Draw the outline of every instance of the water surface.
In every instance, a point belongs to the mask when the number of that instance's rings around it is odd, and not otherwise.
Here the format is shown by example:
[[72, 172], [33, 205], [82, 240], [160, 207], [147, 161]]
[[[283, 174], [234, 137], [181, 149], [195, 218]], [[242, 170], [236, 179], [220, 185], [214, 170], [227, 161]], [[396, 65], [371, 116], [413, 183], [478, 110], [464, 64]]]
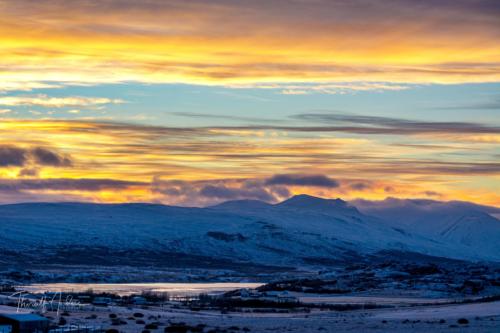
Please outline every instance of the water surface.
[[242, 288], [256, 288], [262, 285], [262, 283], [238, 283], [233, 282], [229, 283], [119, 283], [115, 284], [93, 283], [59, 283], [35, 284], [20, 286], [19, 288], [33, 293], [54, 292], [84, 292], [90, 290], [94, 292], [107, 292], [117, 294], [121, 296], [136, 294], [148, 291], [155, 292], [164, 292], [178, 296], [184, 296], [197, 295], [201, 293], [214, 294]]

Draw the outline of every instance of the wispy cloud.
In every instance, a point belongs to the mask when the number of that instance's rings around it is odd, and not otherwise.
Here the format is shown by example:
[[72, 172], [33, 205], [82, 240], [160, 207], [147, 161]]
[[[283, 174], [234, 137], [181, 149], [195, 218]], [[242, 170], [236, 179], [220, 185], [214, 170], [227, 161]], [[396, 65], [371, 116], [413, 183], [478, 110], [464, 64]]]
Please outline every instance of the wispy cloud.
[[[308, 130], [313, 131], [317, 130], [332, 131], [341, 131], [364, 134], [393, 134], [397, 135], [414, 134], [424, 134], [428, 133], [443, 134], [451, 133], [458, 134], [462, 134], [466, 133], [471, 134], [500, 134], [500, 127], [496, 126], [490, 126], [479, 123], [463, 122], [422, 121], [385, 117], [344, 114], [324, 112], [322, 113], [311, 113], [295, 114], [292, 118], [317, 124], [323, 124], [323, 126], [314, 127], [305, 127], [301, 130]], [[339, 124], [339, 126], [324, 126], [324, 124]], [[349, 127], [344, 125], [349, 123]]]
[[0, 92], [4, 93], [10, 91], [30, 91], [38, 89], [50, 89], [61, 88], [62, 85], [54, 83], [39, 82], [35, 82], [27, 81], [29, 82], [19, 81], [10, 81], [6, 80], [0, 84]]
[[[270, 118], [266, 118], [262, 117], [262, 118], [248, 116], [232, 115], [214, 114], [206, 113], [184, 112], [169, 112], [169, 114], [179, 117], [187, 118], [191, 118], [207, 120], [224, 120], [241, 122], [248, 123], [266, 123], [272, 121], [277, 121], [279, 119]], [[281, 118], [279, 121], [284, 121]]]
[[[423, 121], [397, 118], [349, 114], [325, 111], [296, 114], [284, 118], [278, 119], [203, 113], [181, 112], [169, 113], [179, 117], [193, 118], [205, 120], [218, 120], [231, 121], [246, 125], [200, 127], [195, 130], [199, 132], [206, 131], [213, 133], [237, 134], [247, 133], [251, 135], [257, 135], [266, 131], [298, 132], [309, 133], [332, 132], [368, 135], [445, 135], [460, 134], [463, 140], [481, 141], [485, 142], [493, 140], [500, 134], [500, 127], [481, 123], [463, 122]], [[267, 125], [270, 123], [278, 123], [281, 125]]]
[[[368, 138], [343, 129], [326, 134], [323, 128], [291, 128], [257, 126], [241, 128], [199, 127], [179, 128], [90, 121], [59, 121], [3, 120], [0, 124], [0, 141], [7, 143], [0, 151], [0, 179], [11, 180], [5, 184], [14, 184], [13, 179], [106, 179], [137, 183], [117, 192], [105, 187], [91, 191], [82, 186], [70, 190], [71, 185], [55, 187], [47, 181], [47, 189], [43, 191], [43, 185], [29, 189], [27, 183], [15, 190], [33, 193], [70, 193], [73, 199], [79, 195], [82, 200], [111, 202], [132, 201], [155, 201], [174, 204], [205, 205], [233, 198], [248, 198], [276, 201], [295, 193], [305, 193], [328, 196], [383, 198], [388, 194], [406, 197], [421, 195], [430, 188], [448, 199], [472, 200], [493, 204], [500, 202], [495, 186], [500, 169], [495, 153], [496, 146], [489, 143], [475, 142], [460, 143], [453, 137], [443, 136], [434, 126], [431, 138], [425, 126], [423, 131], [410, 120], [369, 118], [360, 120], [359, 126], [384, 127], [410, 126], [411, 130], [390, 130]], [[458, 136], [460, 131], [468, 131], [462, 126], [438, 125]], [[417, 150], [404, 144], [419, 145]], [[356, 122], [358, 118], [341, 119]], [[485, 131], [480, 128], [469, 131]], [[427, 133], [422, 138], [418, 133]]]
[[[295, 88], [281, 90], [286, 93], [308, 93], [312, 92], [335, 93], [354, 90], [389, 90], [405, 88], [405, 83], [439, 83], [498, 82], [500, 77], [498, 10], [491, 0], [425, 1], [328, 1], [255, 2], [215, 0], [211, 1], [150, 0], [138, 2], [118, 0], [89, 1], [61, 0], [32, 1], [26, 0], [8, 0], [1, 3], [2, 20], [0, 26], [0, 37], [2, 41], [2, 64], [0, 72], [1, 90], [33, 89], [25, 82], [54, 82], [101, 83], [134, 81], [152, 83], [157, 82], [220, 85], [282, 83], [301, 83]], [[318, 84], [313, 87], [299, 88], [305, 83]]]
[[39, 94], [34, 96], [8, 96], [0, 97], [0, 105], [11, 106], [36, 106], [56, 108], [69, 107], [81, 107], [96, 106], [108, 104], [118, 104], [125, 103], [125, 101], [118, 99], [114, 99], [94, 97], [82, 97], [78, 96], [60, 97], [50, 97], [43, 94]]
[[356, 92], [369, 91], [379, 92], [388, 91], [397, 91], [409, 89], [411, 85], [395, 84], [380, 82], [364, 82], [360, 81], [358, 82], [348, 82], [326, 83], [312, 83], [282, 84], [278, 83], [264, 84], [249, 84], [231, 85], [230, 87], [237, 89], [248, 88], [260, 89], [275, 90], [285, 95], [304, 95], [317, 93], [324, 94], [343, 94]]
[[121, 190], [136, 186], [142, 186], [149, 185], [148, 183], [140, 182], [134, 182], [109, 179], [14, 179], [0, 179], [0, 191], [63, 191], [76, 192], [81, 191], [94, 192], [104, 190]]
[[319, 187], [334, 188], [339, 186], [339, 183], [335, 180], [331, 178], [324, 175], [305, 175], [283, 174], [278, 174], [280, 175], [275, 175], [267, 180], [266, 183], [268, 185], [283, 185], [306, 186]]
[[436, 107], [433, 109], [464, 110], [500, 110], [500, 97], [496, 96], [494, 96], [496, 97], [486, 101], [473, 103], [462, 105], [452, 105], [446, 106]]

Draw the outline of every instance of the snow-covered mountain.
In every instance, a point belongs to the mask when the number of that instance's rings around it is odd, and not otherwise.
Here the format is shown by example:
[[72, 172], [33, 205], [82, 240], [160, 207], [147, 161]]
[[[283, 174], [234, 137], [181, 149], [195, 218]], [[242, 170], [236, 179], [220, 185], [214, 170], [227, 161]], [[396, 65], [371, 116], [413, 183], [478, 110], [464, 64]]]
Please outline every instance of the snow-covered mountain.
[[[66, 264], [84, 263], [139, 264], [149, 265], [166, 264], [211, 265], [238, 264], [242, 263], [294, 267], [309, 265], [328, 265], [367, 257], [384, 250], [399, 251], [406, 253], [416, 252], [428, 255], [460, 259], [500, 261], [498, 248], [500, 222], [490, 215], [470, 209], [465, 218], [451, 222], [446, 209], [440, 214], [433, 210], [428, 219], [437, 219], [435, 232], [417, 227], [428, 215], [418, 209], [410, 219], [405, 219], [405, 209], [398, 214], [371, 207], [365, 202], [357, 207], [339, 199], [331, 200], [299, 195], [275, 205], [257, 201], [234, 201], [207, 208], [189, 208], [147, 204], [118, 204], [114, 205], [73, 203], [32, 203], [0, 206], [0, 251], [4, 251], [3, 264], [13, 264], [17, 260], [27, 260]], [[465, 241], [457, 236], [467, 234], [467, 230], [474, 230]], [[406, 209], [406, 215], [414, 213]]]
[[474, 252], [486, 256], [500, 253], [500, 220], [495, 216], [500, 216], [500, 208], [484, 206], [457, 201], [445, 202], [430, 200], [418, 200], [389, 198], [382, 201], [370, 201], [358, 200], [353, 202], [362, 212], [379, 218], [384, 221], [387, 225], [402, 229], [410, 233], [422, 235], [428, 238], [434, 239], [448, 243], [464, 246]]

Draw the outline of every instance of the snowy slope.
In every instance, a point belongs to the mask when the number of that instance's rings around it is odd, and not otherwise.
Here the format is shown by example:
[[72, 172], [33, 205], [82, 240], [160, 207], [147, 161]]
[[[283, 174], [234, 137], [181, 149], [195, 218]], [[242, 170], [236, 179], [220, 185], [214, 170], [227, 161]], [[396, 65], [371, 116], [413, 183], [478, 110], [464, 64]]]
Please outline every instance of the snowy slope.
[[351, 203], [356, 206], [362, 211], [370, 215], [379, 217], [388, 225], [405, 230], [405, 231], [452, 244], [463, 246], [481, 255], [493, 255], [500, 252], [500, 221], [496, 217], [500, 212], [499, 208], [478, 205], [458, 201], [444, 202], [429, 200], [406, 200], [390, 198], [383, 201], [374, 202], [358, 200]]
[[[228, 210], [233, 213], [251, 218], [257, 218], [289, 232], [301, 233], [305, 235], [311, 235], [328, 240], [332, 244], [363, 252], [374, 251], [380, 249], [420, 250], [425, 251], [439, 247], [423, 238], [416, 239], [410, 235], [405, 235], [385, 225], [376, 219], [362, 214], [355, 208], [340, 200], [329, 200], [303, 195], [299, 195], [276, 205], [261, 206], [255, 210], [255, 202], [241, 202], [235, 207]], [[221, 206], [216, 206], [212, 209], [228, 211], [226, 203]]]
[[[463, 259], [483, 259], [500, 261], [500, 252], [496, 251], [496, 246], [475, 249], [473, 244], [457, 241], [452, 237], [427, 237], [421, 230], [411, 231], [406, 228], [397, 228], [379, 218], [367, 215], [340, 199], [329, 200], [300, 195], [275, 205], [254, 201], [235, 201], [208, 208], [187, 208], [148, 204], [129, 204], [109, 205], [74, 203], [35, 203], [0, 206], [0, 249], [23, 253], [28, 253], [57, 259], [63, 256], [77, 256], [76, 248], [85, 248], [85, 252], [90, 258], [93, 251], [101, 253], [121, 252], [125, 262], [129, 252], [122, 251], [140, 250], [146, 253], [142, 259], [146, 265], [154, 252], [155, 259], [169, 253], [177, 253], [221, 259], [230, 261], [283, 266], [299, 266], [323, 262], [347, 261], [358, 256], [365, 256], [383, 250], [418, 252], [429, 255]], [[462, 221], [459, 226], [468, 225]], [[470, 221], [473, 228], [478, 226]]]

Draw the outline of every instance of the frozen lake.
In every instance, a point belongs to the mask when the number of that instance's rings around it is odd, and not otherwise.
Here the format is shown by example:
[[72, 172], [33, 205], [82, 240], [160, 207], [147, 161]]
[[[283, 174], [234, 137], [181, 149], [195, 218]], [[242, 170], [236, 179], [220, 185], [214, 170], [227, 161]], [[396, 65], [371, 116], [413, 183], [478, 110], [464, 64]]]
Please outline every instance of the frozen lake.
[[139, 294], [144, 291], [159, 292], [166, 292], [172, 295], [180, 296], [197, 295], [201, 293], [214, 294], [242, 288], [256, 288], [262, 285], [261, 283], [235, 283], [230, 283], [126, 283], [114, 284], [92, 283], [60, 283], [36, 284], [20, 286], [19, 289], [34, 293], [53, 292], [82, 292], [90, 290], [97, 292], [108, 292], [117, 294], [123, 296], [133, 294]]

